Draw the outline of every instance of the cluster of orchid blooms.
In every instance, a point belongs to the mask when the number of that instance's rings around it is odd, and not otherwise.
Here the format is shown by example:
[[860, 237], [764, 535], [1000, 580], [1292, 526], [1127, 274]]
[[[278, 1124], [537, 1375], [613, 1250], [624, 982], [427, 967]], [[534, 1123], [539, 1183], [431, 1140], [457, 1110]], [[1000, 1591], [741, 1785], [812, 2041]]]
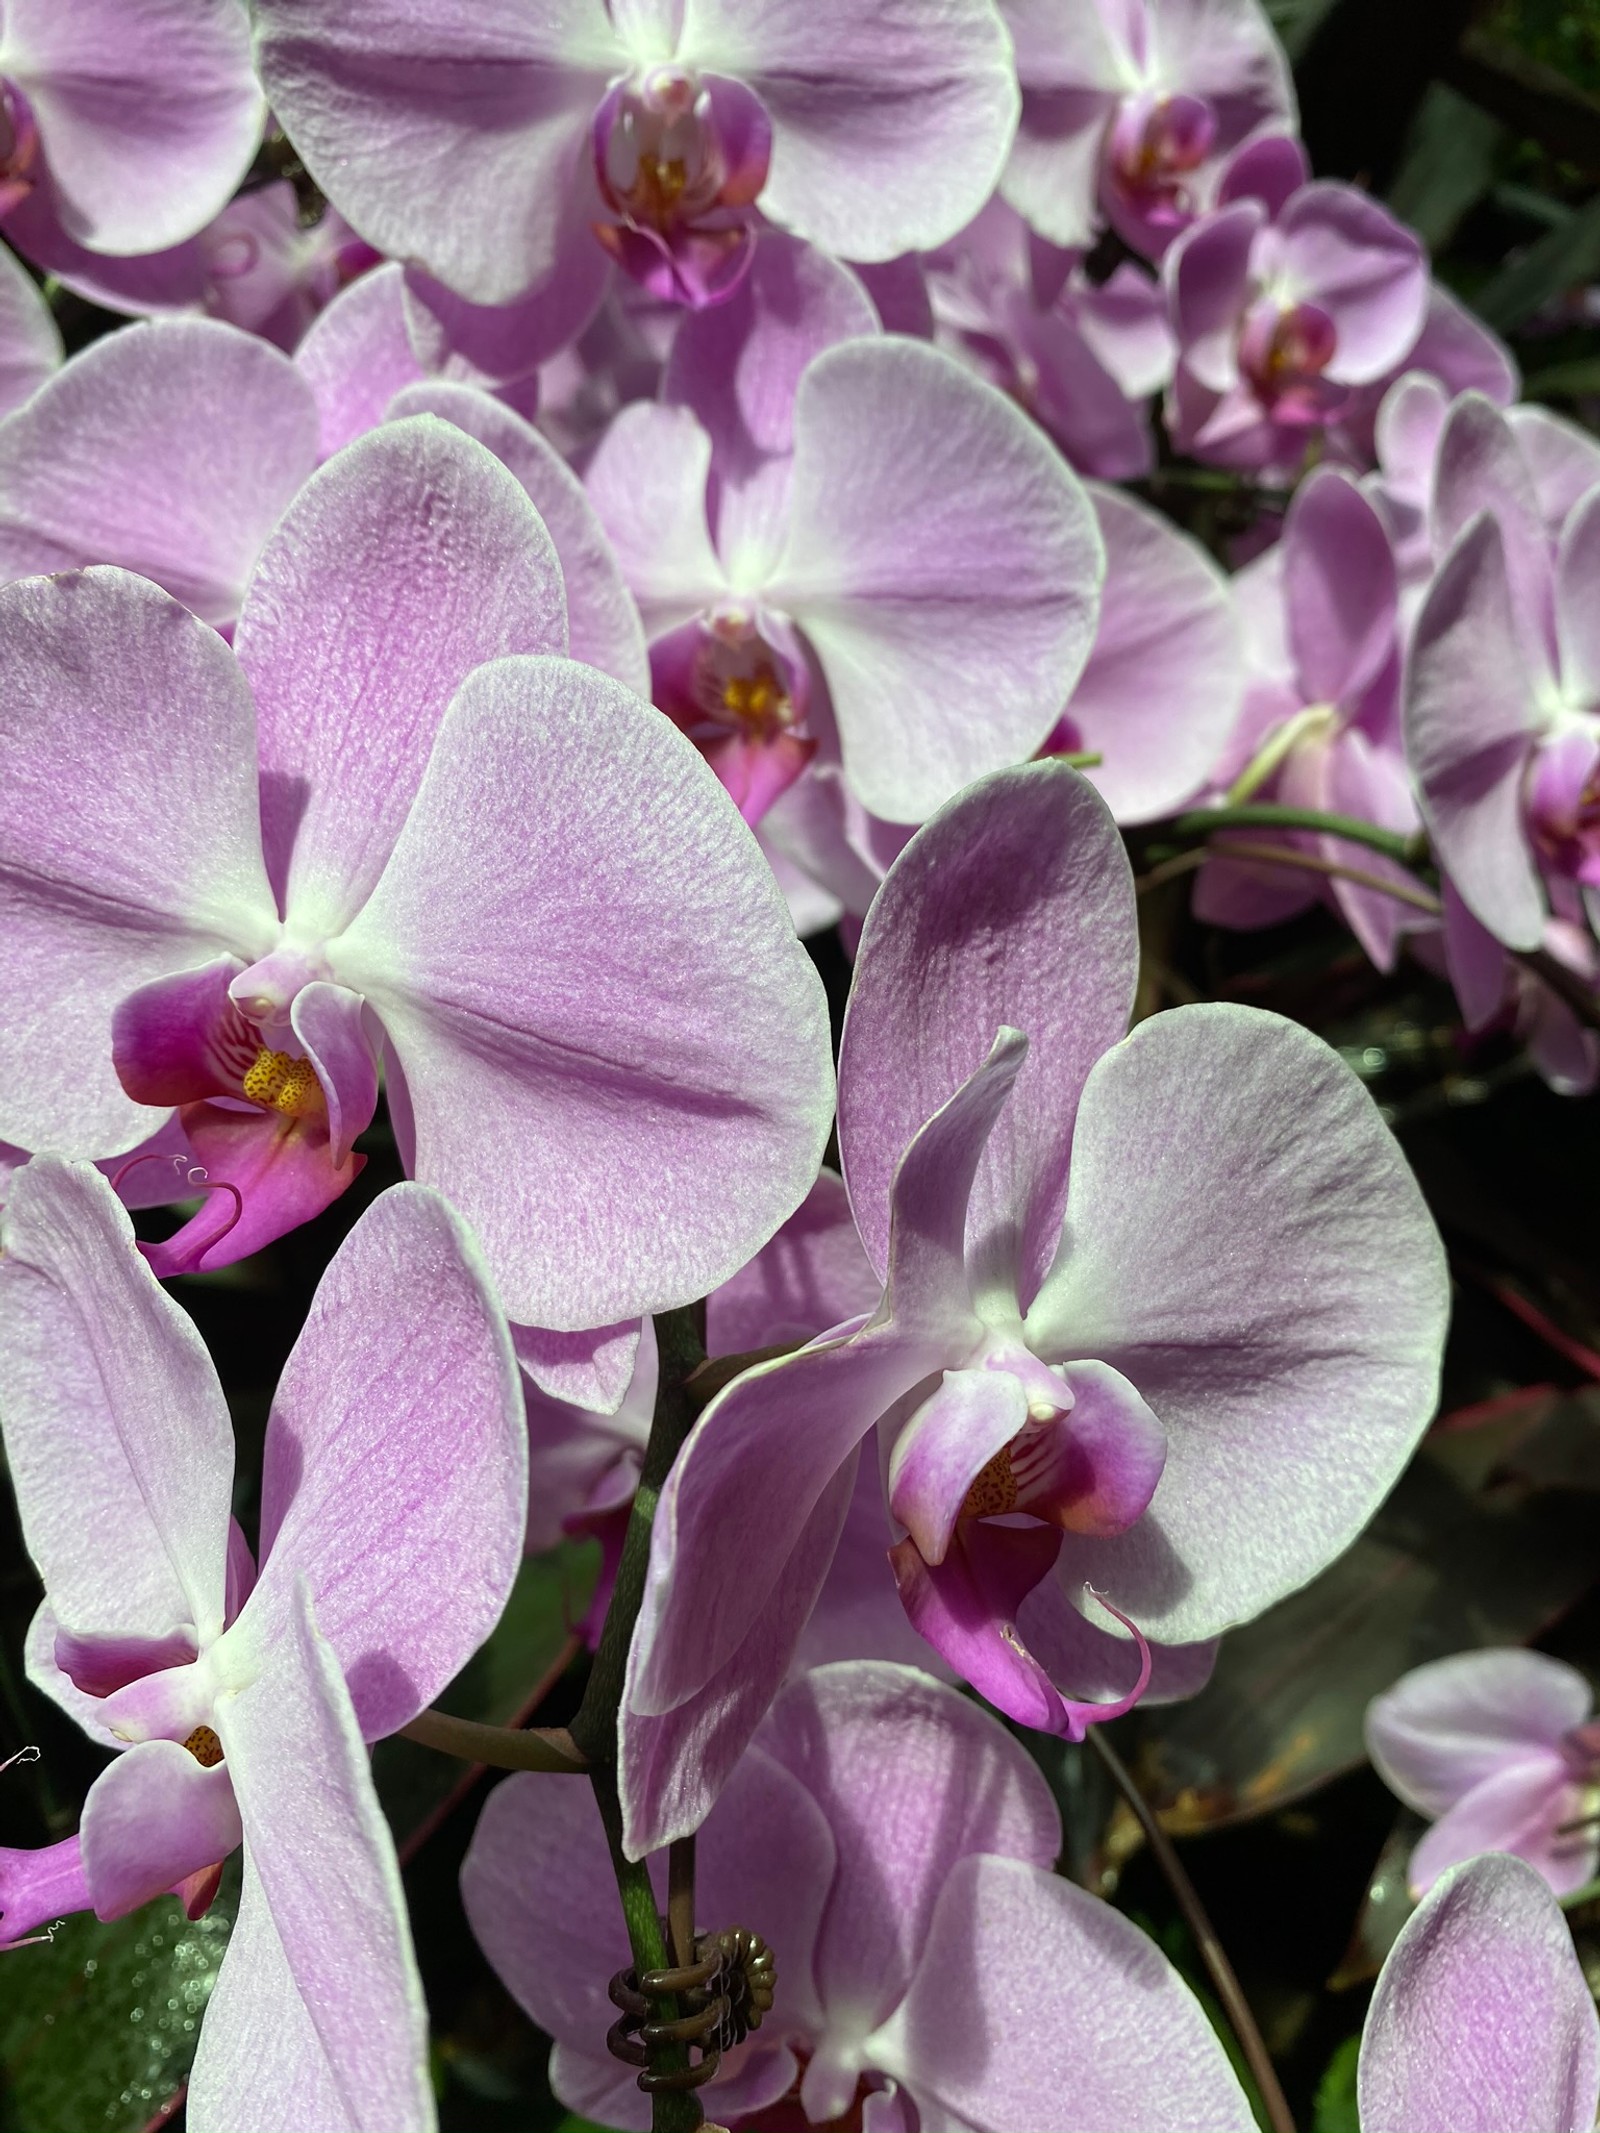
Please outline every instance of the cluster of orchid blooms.
[[[1558, 1088], [1592, 1085], [1600, 1047], [1571, 1000], [1600, 973], [1600, 447], [1517, 396], [1509, 354], [1433, 281], [1419, 241], [1362, 191], [1309, 177], [1284, 56], [1251, 0], [35, 0], [5, 0], [0, 232], [54, 284], [139, 318], [66, 360], [37, 275], [0, 252], [0, 1177], [0, 1417], [28, 1546], [44, 1581], [29, 1676], [113, 1755], [64, 1843], [0, 1857], [0, 1934], [14, 1942], [75, 1907], [111, 1920], [170, 1890], [197, 1915], [242, 1845], [243, 1897], [188, 2093], [194, 2132], [425, 2128], [435, 2121], [417, 1964], [365, 1745], [413, 1723], [494, 1629], [525, 1551], [595, 1534], [620, 1676], [604, 1786], [528, 1770], [490, 1793], [462, 1876], [465, 1909], [492, 1964], [553, 2042], [556, 2094], [605, 2125], [645, 2126], [653, 2104], [606, 2046], [608, 1980], [631, 1959], [612, 1874], [700, 1833], [700, 1922], [756, 1930], [777, 1954], [775, 2004], [704, 2092], [720, 2123], [853, 2123], [869, 2131], [1251, 2127], [1251, 2106], [1194, 1994], [1132, 1923], [1058, 1875], [1059, 1817], [1018, 1731], [1061, 1736], [1204, 1685], [1221, 1636], [1305, 1583], [1353, 1541], [1431, 1419], [1449, 1298], [1442, 1249], [1416, 1183], [1365, 1089], [1317, 1036], [1238, 1004], [1185, 1005], [1136, 1023], [1137, 893], [1120, 828], [1216, 811], [1194, 898], [1205, 921], [1255, 928], [1326, 897], [1381, 969], [1407, 950], [1448, 971], [1470, 1031], [1513, 1021]], [[1597, 1735], [1582, 1681], [1537, 1654], [1485, 1653], [1422, 1670], [1373, 1707], [1373, 1758], [1433, 1826], [1361, 2046], [1367, 2133], [1593, 2127], [1600, 2029], [1556, 1901], [1594, 1874]], [[408, 1181], [377, 1197], [332, 1260], [272, 1405], [254, 1550], [232, 1515], [234, 1439], [214, 1367], [163, 1279], [224, 1267], [316, 1216], [353, 1182], [382, 1093]], [[1264, 507], [1234, 574], [1127, 488], [1155, 467], [1159, 426], [1171, 452], [1238, 475]], [[653, 1321], [703, 1300], [709, 1354], [736, 1357], [665, 1475], [639, 1482], [670, 1373]], [[855, 960], [838, 1059], [806, 935], [837, 924]], [[298, 175], [248, 184], [269, 112]], [[129, 1208], [193, 1208], [165, 1242], [136, 1241]]]

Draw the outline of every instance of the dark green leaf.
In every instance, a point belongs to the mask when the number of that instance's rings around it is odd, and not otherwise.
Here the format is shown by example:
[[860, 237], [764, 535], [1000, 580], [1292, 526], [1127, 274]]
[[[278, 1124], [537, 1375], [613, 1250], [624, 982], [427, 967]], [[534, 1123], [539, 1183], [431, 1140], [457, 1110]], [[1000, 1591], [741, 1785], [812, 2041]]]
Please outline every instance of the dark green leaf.
[[1600, 267], [1600, 198], [1600, 194], [1502, 268], [1474, 299], [1477, 313], [1494, 329], [1505, 334], [1516, 330], [1548, 300], [1594, 278]]
[[1490, 189], [1502, 130], [1498, 122], [1448, 87], [1436, 82], [1429, 90], [1413, 124], [1405, 159], [1390, 189], [1387, 202], [1399, 219], [1413, 227], [1433, 251], [1447, 245], [1464, 215]]

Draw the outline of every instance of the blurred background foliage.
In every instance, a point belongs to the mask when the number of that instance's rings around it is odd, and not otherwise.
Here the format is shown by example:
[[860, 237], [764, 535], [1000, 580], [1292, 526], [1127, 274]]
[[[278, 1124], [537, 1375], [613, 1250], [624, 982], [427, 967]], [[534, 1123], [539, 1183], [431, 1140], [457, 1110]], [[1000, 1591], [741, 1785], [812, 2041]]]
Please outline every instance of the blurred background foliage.
[[[1508, 1039], [1464, 1041], [1446, 988], [1413, 964], [1383, 979], [1325, 913], [1264, 935], [1222, 936], [1194, 925], [1181, 879], [1145, 897], [1145, 1010], [1197, 997], [1245, 999], [1296, 1016], [1332, 1041], [1374, 1090], [1416, 1167], [1451, 1250], [1456, 1304], [1440, 1419], [1369, 1532], [1313, 1586], [1227, 1641], [1212, 1685], [1191, 1704], [1134, 1714], [1111, 1730], [1174, 1837], [1252, 2000], [1302, 2126], [1354, 2133], [1354, 2045], [1373, 1974], [1407, 1913], [1404, 1861], [1417, 1830], [1365, 1764], [1360, 1727], [1367, 1699], [1413, 1664], [1479, 1643], [1535, 1642], [1600, 1677], [1600, 1254], [1600, 1099], [1566, 1101], [1544, 1089]], [[1294, 62], [1314, 170], [1367, 184], [1424, 234], [1442, 277], [1510, 340], [1529, 394], [1592, 426], [1600, 416], [1600, 0], [1266, 0]], [[232, 1883], [194, 1925], [168, 1899], [113, 1927], [75, 1917], [46, 1944], [0, 1957], [0, 2133], [133, 2133], [182, 2122], [182, 2085], [231, 1919]], [[487, 1778], [398, 1739], [379, 1747], [374, 1767], [400, 1848], [434, 2026], [441, 2123], [453, 2133], [580, 2133], [547, 2089], [546, 2047], [473, 1947], [454, 1883]], [[240, 1266], [175, 1284], [222, 1369], [239, 1434], [240, 1520], [254, 1532], [252, 1493], [270, 1393], [328, 1256], [364, 1206], [399, 1173], [381, 1113], [359, 1184], [317, 1222]], [[39, 1593], [6, 1495], [0, 1505], [0, 1759], [28, 1742], [43, 1752], [0, 1778], [0, 1845], [36, 1845], [70, 1833], [102, 1755], [23, 1680], [21, 1642]], [[501, 1723], [562, 1723], [575, 1707], [587, 1661], [576, 1635], [596, 1569], [591, 1546], [530, 1561], [499, 1631], [442, 1700], [448, 1709]], [[1062, 1804], [1069, 1840], [1064, 1868], [1138, 1918], [1203, 1989], [1185, 1927], [1098, 1761], [1058, 1742], [1029, 1740]], [[1230, 527], [1213, 506], [1155, 483], [1157, 501], [1219, 544]], [[122, 322], [69, 297], [60, 312], [70, 347]], [[1600, 1981], [1600, 1900], [1571, 1904], [1580, 1950]], [[838, 1014], [849, 978], [842, 948], [830, 937], [813, 944]], [[1161, 856], [1157, 831], [1134, 838], [1136, 867]]]

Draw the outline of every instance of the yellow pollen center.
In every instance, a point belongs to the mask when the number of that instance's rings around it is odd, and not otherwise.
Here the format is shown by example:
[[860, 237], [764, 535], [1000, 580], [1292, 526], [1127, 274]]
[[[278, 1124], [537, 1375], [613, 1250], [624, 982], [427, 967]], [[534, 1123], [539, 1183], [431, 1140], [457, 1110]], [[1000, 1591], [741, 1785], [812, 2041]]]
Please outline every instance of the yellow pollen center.
[[263, 1047], [243, 1077], [242, 1094], [250, 1101], [294, 1120], [321, 1112], [325, 1107], [325, 1098], [310, 1060]]
[[787, 696], [772, 666], [763, 661], [751, 675], [731, 675], [722, 686], [722, 702], [725, 713], [740, 723], [758, 729], [785, 722], [789, 707]]
[[196, 1727], [182, 1744], [204, 1768], [214, 1767], [224, 1761], [224, 1753], [218, 1734], [209, 1726], [203, 1724]]

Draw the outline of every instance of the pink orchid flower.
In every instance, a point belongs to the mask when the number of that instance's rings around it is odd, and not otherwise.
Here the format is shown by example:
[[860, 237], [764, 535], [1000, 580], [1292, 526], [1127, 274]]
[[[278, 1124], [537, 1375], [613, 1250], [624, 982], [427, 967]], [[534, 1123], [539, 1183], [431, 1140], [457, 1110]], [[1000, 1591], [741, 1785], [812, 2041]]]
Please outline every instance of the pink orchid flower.
[[1223, 160], [1252, 133], [1292, 128], [1297, 110], [1286, 57], [1258, 0], [1001, 0], [1015, 43], [1022, 98], [1021, 122], [1002, 186], [1006, 198], [1043, 236], [1059, 246], [1089, 247], [1103, 220], [1143, 256], [1158, 260], [1177, 236], [1211, 205]]
[[1444, 1871], [1403, 1929], [1380, 1974], [1362, 2037], [1356, 2081], [1361, 2133], [1591, 2133], [1600, 2103], [1600, 2019], [1565, 1919], [1541, 1876], [1520, 1859], [1491, 1852]]
[[876, 1435], [897, 1581], [911, 1621], [952, 1666], [1014, 1720], [1075, 1738], [1142, 1692], [1189, 1694], [1209, 1670], [1212, 1639], [1292, 1591], [1349, 1544], [1401, 1470], [1432, 1410], [1448, 1299], [1441, 1248], [1412, 1176], [1365, 1091], [1321, 1041], [1280, 1018], [1226, 1004], [1179, 1008], [1124, 1035], [1136, 985], [1137, 929], [1129, 863], [1104, 803], [1066, 766], [1046, 762], [993, 775], [936, 815], [894, 863], [864, 926], [840, 1058], [840, 1146], [854, 1217], [885, 1294], [869, 1322], [748, 1372], [707, 1407], [664, 1487], [621, 1720], [625, 1841], [636, 1855], [697, 1825], [777, 1687], [832, 1557], [863, 1442]]
[[1594, 588], [1600, 569], [1600, 483], [1569, 508], [1555, 537], [1519, 435], [1486, 399], [1468, 393], [1453, 404], [1439, 437], [1432, 503], [1436, 545], [1446, 552], [1418, 616], [1408, 668], [1404, 734], [1423, 814], [1440, 860], [1467, 911], [1494, 943], [1523, 951], [1542, 945], [1550, 918], [1584, 924], [1593, 892], [1600, 888], [1600, 639]]
[[1216, 210], [1187, 230], [1167, 255], [1163, 270], [1180, 355], [1166, 415], [1175, 447], [1207, 461], [1248, 471], [1297, 471], [1311, 446], [1350, 407], [1353, 391], [1391, 374], [1419, 339], [1427, 311], [1430, 279], [1421, 242], [1364, 193], [1344, 184], [1309, 180], [1303, 151], [1291, 140], [1269, 136], [1248, 145], [1232, 159], [1220, 185]]
[[[196, 1330], [139, 1257], [127, 1216], [97, 1172], [44, 1155], [17, 1177], [6, 1212], [0, 1275], [0, 1407], [25, 1536], [47, 1591], [29, 1638], [29, 1677], [115, 1755], [83, 1805], [78, 1861], [54, 1846], [25, 1885], [34, 1917], [82, 1900], [111, 1920], [177, 1885], [202, 1909], [231, 1850], [245, 1846], [242, 1906], [205, 2020], [188, 2103], [197, 2129], [432, 2127], [425, 2017], [390, 1833], [372, 1787], [364, 1743], [405, 1726], [455, 1674], [495, 1626], [520, 1562], [527, 1460], [515, 1359], [473, 1238], [441, 1198], [418, 1185], [397, 1186], [366, 1211], [330, 1264], [277, 1389], [266, 1436], [259, 1573], [230, 1511], [234, 1443], [220, 1384]], [[7, 1911], [7, 1938], [28, 1920]]]
[[1508, 1649], [1465, 1652], [1414, 1669], [1370, 1704], [1365, 1725], [1368, 1749], [1381, 1777], [1400, 1798], [1434, 1823], [1413, 1852], [1408, 1875], [1415, 1894], [1424, 1894], [1445, 1870], [1488, 1850], [1516, 1854], [1540, 1872], [1558, 1897], [1568, 1895], [1594, 1878], [1600, 1858], [1600, 1827], [1592, 1813], [1600, 1774], [1600, 1729], [1593, 1721], [1593, 1691], [1577, 1669], [1536, 1650]]
[[0, 417], [22, 405], [60, 366], [64, 358], [60, 331], [39, 286], [9, 251], [0, 245]]
[[8, 929], [1, 1134], [13, 1144], [99, 1157], [138, 1145], [174, 1106], [217, 1195], [154, 1259], [163, 1269], [224, 1264], [310, 1217], [348, 1185], [383, 1072], [407, 1170], [449, 1192], [478, 1229], [510, 1311], [531, 1324], [574, 1333], [694, 1298], [739, 1268], [810, 1187], [829, 1125], [831, 1076], [822, 990], [753, 841], [693, 750], [628, 689], [567, 657], [562, 575], [544, 526], [512, 474], [461, 431], [426, 416], [387, 426], [340, 455], [303, 487], [258, 560], [237, 629], [237, 651], [148, 582], [108, 569], [0, 589], [9, 686], [1, 723], [0, 896]]
[[[697, 1844], [697, 1922], [710, 1931], [739, 1925], [762, 1934], [775, 1954], [776, 2003], [756, 2034], [726, 2056], [704, 2099], [718, 2124], [858, 2124], [875, 2133], [958, 2126], [972, 2133], [1068, 2133], [1083, 2127], [1202, 2127], [1209, 2133], [1251, 2133], [1252, 2113], [1208, 2020], [1164, 1956], [1129, 1920], [1051, 1871], [1062, 1843], [1059, 1813], [1034, 1764], [988, 1713], [908, 1667], [858, 1660], [820, 1668], [784, 1689], [734, 1771]], [[608, 1978], [629, 1964], [600, 1817], [587, 1788], [528, 1773], [503, 1781], [487, 1801], [462, 1871], [462, 1896], [476, 1937], [512, 1993], [553, 2040], [551, 2087], [571, 2109], [608, 2126], [647, 2128], [651, 2105], [604, 2050]], [[1128, 2046], [1135, 2005], [1139, 2050]]]
[[385, 253], [419, 263], [448, 287], [479, 304], [508, 305], [537, 288], [551, 291], [571, 337], [594, 312], [613, 259], [656, 294], [696, 306], [726, 298], [747, 268], [760, 215], [845, 256], [881, 261], [940, 243], [974, 215], [997, 183], [1015, 122], [1018, 97], [1006, 32], [991, 0], [879, 0], [866, 14], [851, 0], [767, 0], [755, 11], [736, 0], [566, 0], [510, 15], [487, 0], [439, 0], [425, 24], [400, 0], [258, 0], [257, 59], [275, 111], [323, 189], [366, 239]]
[[686, 317], [672, 348], [659, 403], [624, 408], [589, 463], [587, 487], [646, 622], [657, 703], [692, 736], [752, 823], [815, 762], [836, 762], [861, 804], [894, 821], [917, 821], [983, 771], [1029, 755], [1043, 741], [1081, 671], [1092, 638], [1104, 558], [1085, 495], [1061, 457], [1014, 406], [943, 353], [917, 341], [881, 335], [867, 293], [847, 269], [790, 239], [763, 237], [746, 284], [728, 306]]
[[252, 161], [265, 113], [250, 63], [248, 21], [232, 0], [7, 0], [0, 36], [0, 227], [16, 247], [52, 271], [58, 245], [118, 256], [158, 251], [190, 238], [223, 209]]

